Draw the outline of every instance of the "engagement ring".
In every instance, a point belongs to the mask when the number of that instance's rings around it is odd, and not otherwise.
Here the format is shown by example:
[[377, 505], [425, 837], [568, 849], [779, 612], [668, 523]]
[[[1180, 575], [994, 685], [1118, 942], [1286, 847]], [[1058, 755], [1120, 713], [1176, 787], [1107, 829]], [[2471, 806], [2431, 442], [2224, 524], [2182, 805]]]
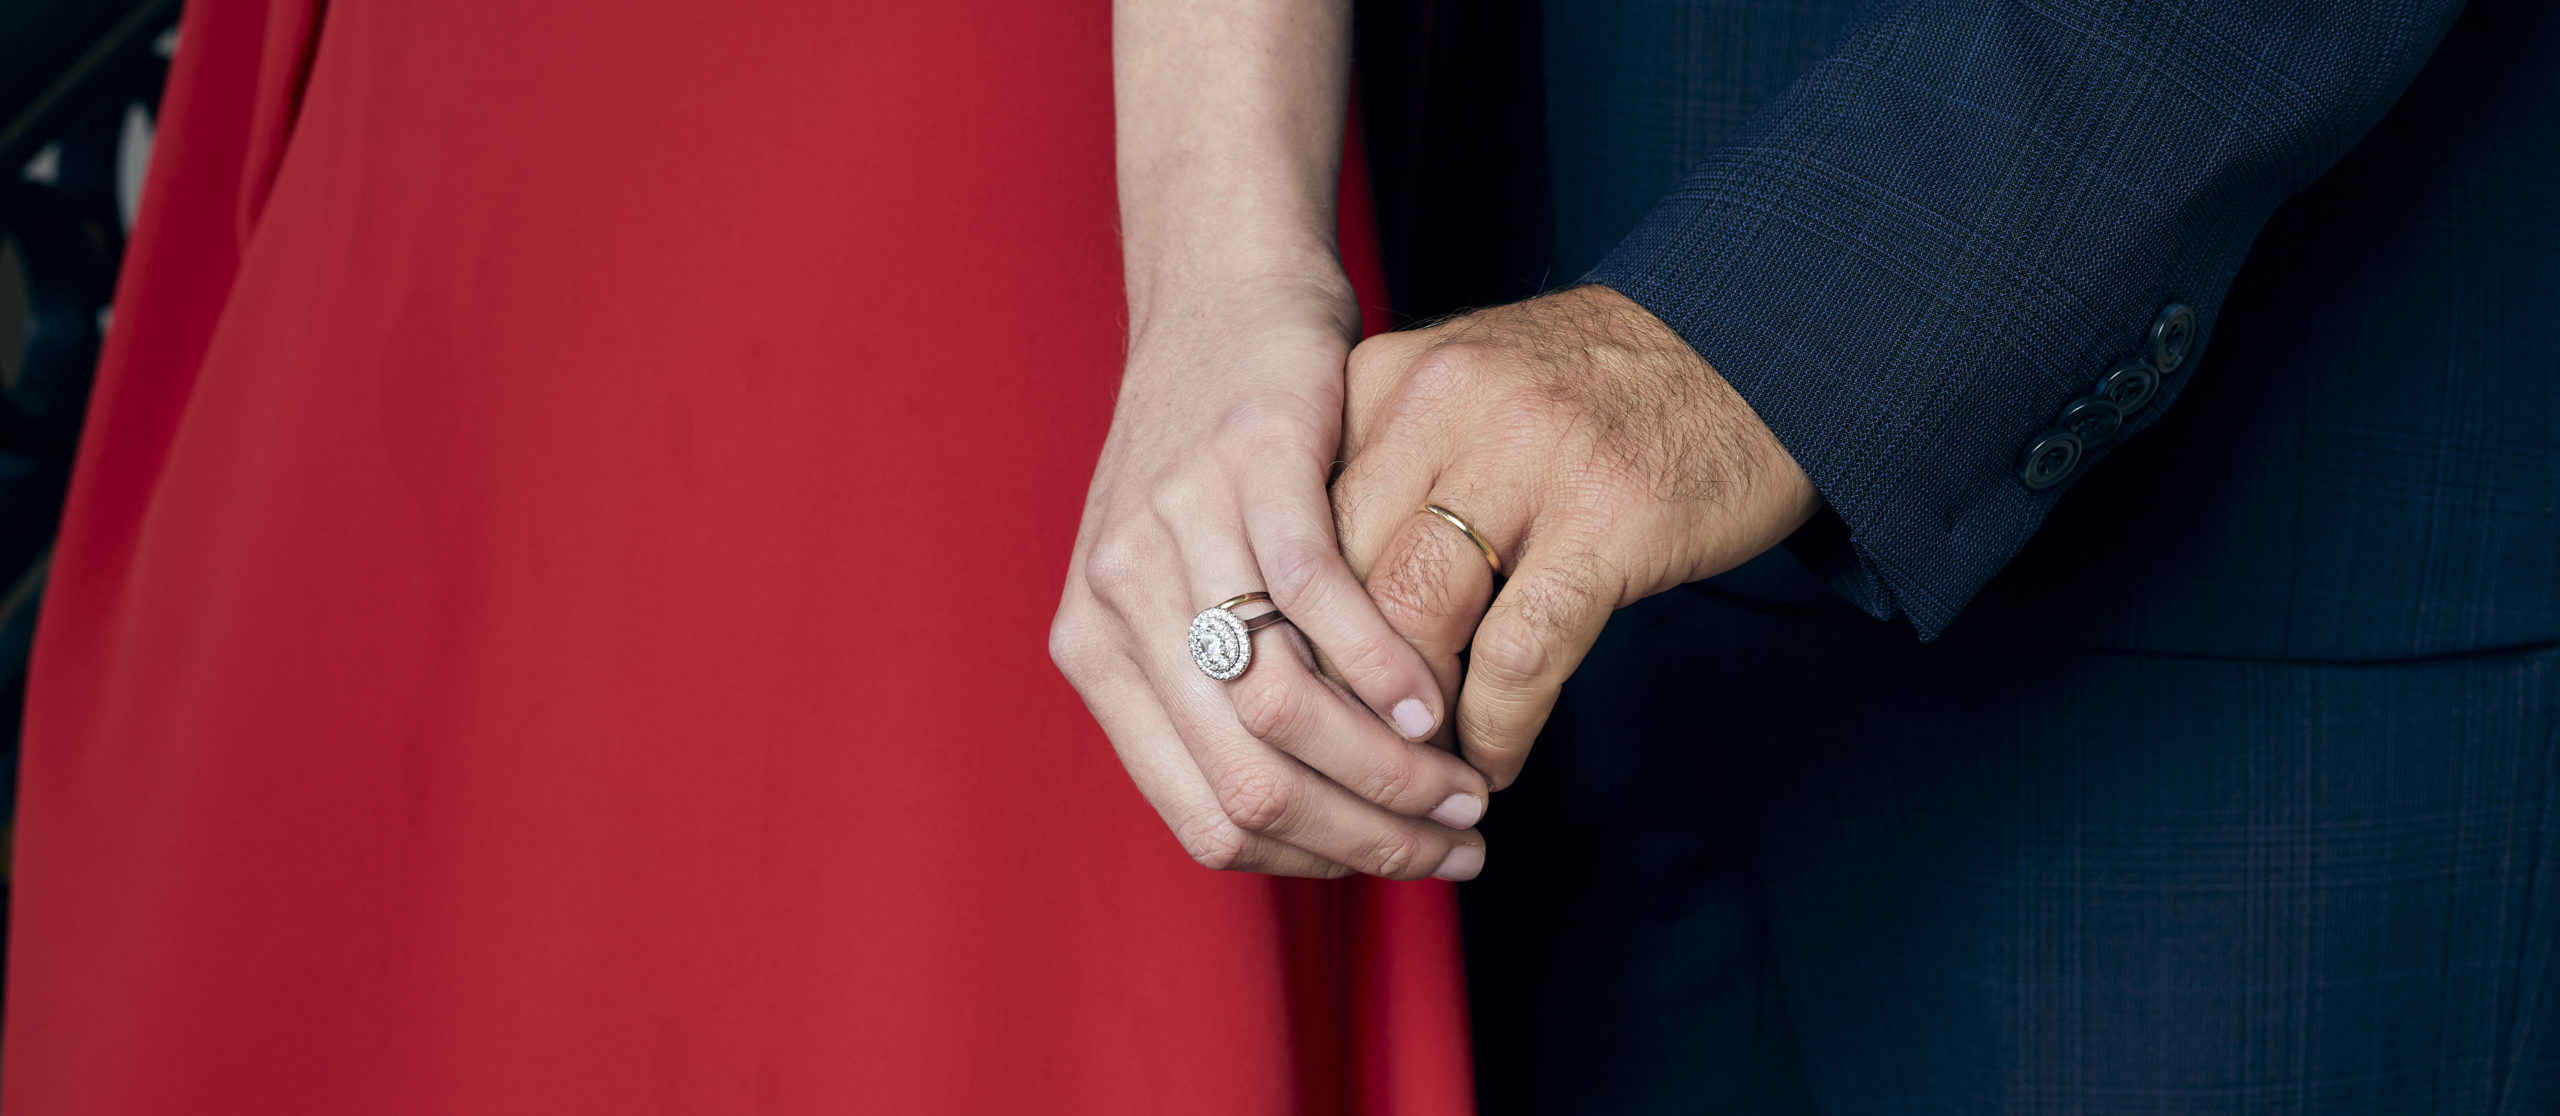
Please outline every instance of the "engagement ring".
[[1251, 633], [1286, 619], [1277, 609], [1247, 619], [1238, 616], [1234, 610], [1243, 605], [1272, 600], [1267, 592], [1251, 592], [1234, 597], [1203, 610], [1191, 621], [1188, 639], [1190, 654], [1201, 670], [1211, 678], [1224, 681], [1239, 677], [1249, 665], [1252, 657]]

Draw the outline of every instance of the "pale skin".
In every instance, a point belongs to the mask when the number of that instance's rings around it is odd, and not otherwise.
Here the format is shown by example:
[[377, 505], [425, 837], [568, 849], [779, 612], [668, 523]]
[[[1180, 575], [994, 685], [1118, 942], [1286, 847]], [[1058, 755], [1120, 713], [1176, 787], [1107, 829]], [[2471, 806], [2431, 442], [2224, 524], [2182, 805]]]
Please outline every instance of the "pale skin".
[[[1348, 71], [1348, 4], [1292, 0], [1121, 0], [1114, 8], [1119, 174], [1131, 337], [1118, 408], [1092, 484], [1051, 642], [1053, 657], [1101, 723], [1134, 781], [1195, 859], [1209, 867], [1309, 876], [1472, 877], [1483, 863], [1483, 838], [1472, 828], [1490, 794], [1485, 777], [1432, 740], [1448, 705], [1425, 659], [1394, 631], [1340, 553], [1324, 488], [1340, 442], [1344, 367], [1360, 317], [1336, 253], [1334, 202]], [[1196, 610], [1249, 590], [1267, 590], [1291, 622], [1257, 635], [1253, 666], [1233, 682], [1212, 681], [1191, 662], [1183, 634]], [[1304, 642], [1324, 647], [1341, 683], [1318, 673]]]
[[[1514, 780], [1561, 687], [1615, 607], [1738, 564], [1789, 534], [1819, 506], [1810, 483], [1742, 400], [1661, 321], [1605, 287], [1579, 288], [1352, 346], [1359, 318], [1335, 251], [1333, 202], [1348, 65], [1348, 6], [1307, 0], [1122, 0], [1114, 6], [1119, 169], [1132, 342], [1117, 412], [1093, 482], [1051, 642], [1053, 656], [1105, 729], [1131, 776], [1196, 861], [1213, 868], [1295, 875], [1473, 878], [1486, 862], [1478, 821], [1492, 792]], [[1212, 681], [1192, 664], [1182, 636], [1193, 611], [1250, 589], [1266, 589], [1291, 622], [1259, 633], [1253, 666], [1232, 682]], [[1510, 578], [1501, 584], [1464, 534], [1417, 509], [1426, 501], [1457, 509], [1494, 545]]]

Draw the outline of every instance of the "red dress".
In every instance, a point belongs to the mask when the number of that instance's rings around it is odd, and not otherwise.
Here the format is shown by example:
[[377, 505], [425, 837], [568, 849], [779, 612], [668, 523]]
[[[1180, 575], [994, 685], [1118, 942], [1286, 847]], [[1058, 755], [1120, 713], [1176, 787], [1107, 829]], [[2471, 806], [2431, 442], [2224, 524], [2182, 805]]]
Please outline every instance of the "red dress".
[[1459, 1112], [1469, 1104], [1451, 896], [1443, 885], [1304, 885], [1197, 869], [1138, 797], [1043, 648], [1087, 479], [1108, 421], [1123, 333], [1113, 202], [1107, 5], [581, 0], [335, 0], [218, 0], [190, 4], [141, 229], [122, 290], [43, 622], [28, 729], [1, 1109], [13, 1116], [159, 1114]]

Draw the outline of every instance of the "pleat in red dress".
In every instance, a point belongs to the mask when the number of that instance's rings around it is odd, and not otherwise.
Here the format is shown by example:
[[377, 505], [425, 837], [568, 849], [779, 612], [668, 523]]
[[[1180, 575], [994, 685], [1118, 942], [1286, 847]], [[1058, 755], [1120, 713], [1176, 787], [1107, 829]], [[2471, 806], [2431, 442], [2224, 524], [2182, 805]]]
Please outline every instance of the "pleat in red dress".
[[9, 1114], [1462, 1112], [1469, 1103], [1451, 895], [1442, 885], [1313, 886], [1200, 871], [1162, 830], [1043, 651], [1085, 483], [1108, 419], [1121, 348], [1105, 5], [372, 0], [192, 3], [42, 625], [29, 722], [4, 1066]]

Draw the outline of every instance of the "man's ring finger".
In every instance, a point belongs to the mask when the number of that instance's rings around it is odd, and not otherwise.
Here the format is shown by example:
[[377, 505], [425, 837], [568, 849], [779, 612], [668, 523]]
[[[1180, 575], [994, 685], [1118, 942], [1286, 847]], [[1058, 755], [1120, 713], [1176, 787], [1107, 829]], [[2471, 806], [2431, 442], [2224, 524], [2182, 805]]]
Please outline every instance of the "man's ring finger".
[[1427, 503], [1421, 506], [1420, 511], [1433, 515], [1461, 531], [1478, 550], [1498, 577], [1502, 574], [1502, 562], [1491, 542], [1463, 518], [1449, 509], [1436, 503]]

